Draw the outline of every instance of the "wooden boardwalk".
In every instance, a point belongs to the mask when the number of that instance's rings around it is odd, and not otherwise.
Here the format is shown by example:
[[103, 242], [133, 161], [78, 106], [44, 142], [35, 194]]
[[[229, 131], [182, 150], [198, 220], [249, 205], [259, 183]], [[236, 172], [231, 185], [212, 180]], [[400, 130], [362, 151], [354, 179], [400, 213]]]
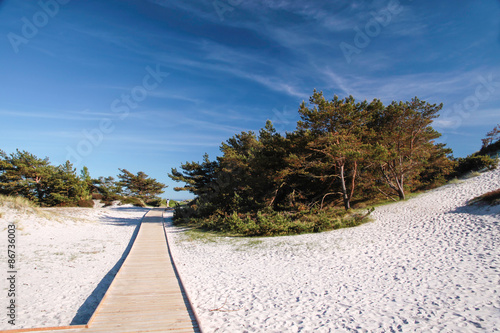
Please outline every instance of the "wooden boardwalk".
[[158, 332], [201, 332], [195, 313], [185, 292], [171, 257], [165, 232], [163, 226], [163, 209], [152, 209], [144, 217], [135, 241], [128, 255], [101, 302], [87, 325], [32, 329], [11, 330], [2, 332], [35, 332], [39, 331], [48, 332], [67, 333]]

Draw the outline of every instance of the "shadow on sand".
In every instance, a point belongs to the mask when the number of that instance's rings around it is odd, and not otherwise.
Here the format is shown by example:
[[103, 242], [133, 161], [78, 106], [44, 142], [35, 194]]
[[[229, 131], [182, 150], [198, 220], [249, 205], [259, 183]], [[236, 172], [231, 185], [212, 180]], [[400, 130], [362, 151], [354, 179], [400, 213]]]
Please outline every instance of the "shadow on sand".
[[455, 209], [450, 211], [450, 213], [455, 213], [459, 214], [461, 213], [465, 213], [478, 216], [492, 216], [500, 214], [500, 205], [492, 205], [481, 203], [475, 203], [477, 204], [466, 205], [458, 207]]

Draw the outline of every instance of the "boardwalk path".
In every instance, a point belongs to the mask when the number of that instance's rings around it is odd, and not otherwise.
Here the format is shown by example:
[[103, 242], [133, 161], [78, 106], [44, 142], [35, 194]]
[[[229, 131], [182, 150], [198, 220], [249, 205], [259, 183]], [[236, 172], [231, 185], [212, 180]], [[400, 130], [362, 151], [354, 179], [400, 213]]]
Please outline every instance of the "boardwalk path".
[[201, 332], [197, 322], [196, 317], [178, 276], [169, 251], [163, 224], [163, 209], [153, 209], [146, 214], [142, 221], [139, 232], [130, 252], [97, 309], [87, 325], [45, 329], [27, 329], [8, 331], [4, 332], [33, 332], [37, 331], [62, 333], [127, 332]]

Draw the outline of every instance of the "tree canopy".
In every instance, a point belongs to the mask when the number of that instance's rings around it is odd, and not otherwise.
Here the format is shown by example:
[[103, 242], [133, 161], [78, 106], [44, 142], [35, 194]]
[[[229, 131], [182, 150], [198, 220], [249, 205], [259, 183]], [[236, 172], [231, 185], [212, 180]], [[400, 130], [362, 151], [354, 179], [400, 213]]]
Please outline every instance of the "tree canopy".
[[303, 102], [298, 109], [300, 117], [296, 130], [285, 135], [277, 133], [270, 121], [256, 134], [250, 131], [234, 135], [220, 146], [222, 155], [212, 162], [206, 154], [201, 162], [188, 162], [173, 170], [169, 175], [173, 180], [186, 184], [174, 190], [189, 191], [197, 196], [190, 208], [178, 213], [204, 219], [217, 220], [217, 216], [229, 216], [233, 214], [255, 214], [262, 211], [287, 212], [318, 211], [341, 206], [347, 211], [352, 207], [352, 203], [370, 202], [378, 198], [389, 198], [395, 195], [403, 200], [408, 192], [442, 184], [453, 169], [454, 162], [450, 158], [451, 150], [433, 141], [441, 135], [431, 125], [443, 105], [430, 104], [415, 97], [410, 101], [394, 101], [386, 106], [376, 98], [372, 102], [356, 101], [352, 95], [342, 99], [336, 96], [327, 101], [322, 92], [314, 91], [308, 103]]
[[25, 151], [16, 150], [16, 152], [9, 155], [0, 150], [0, 194], [18, 196], [22, 196], [32, 201], [41, 205], [50, 206], [65, 204], [73, 204], [80, 200], [88, 199], [90, 193], [86, 183], [76, 174], [76, 170], [68, 160], [64, 164], [57, 166], [51, 165], [48, 158], [41, 159], [30, 153]]
[[137, 197], [146, 201], [150, 200], [157, 197], [160, 194], [164, 192], [163, 190], [166, 186], [165, 184], [161, 183], [150, 177], [146, 174], [144, 172], [140, 171], [135, 175], [127, 170], [125, 169], [119, 169], [120, 173], [118, 176], [119, 180], [118, 185], [124, 188], [124, 194], [132, 196]]
[[69, 160], [58, 166], [52, 165], [47, 157], [42, 159], [26, 151], [17, 150], [9, 155], [0, 149], [0, 195], [22, 196], [41, 206], [68, 206], [83, 205], [87, 207], [93, 207], [92, 196], [99, 195], [105, 202], [109, 203], [113, 200], [122, 199], [122, 195], [128, 195], [149, 202], [159, 200], [158, 196], [166, 186], [141, 171], [135, 175], [125, 169], [120, 169], [119, 182], [112, 177], [100, 177], [96, 179], [92, 178], [88, 168], [84, 166], [79, 174]]

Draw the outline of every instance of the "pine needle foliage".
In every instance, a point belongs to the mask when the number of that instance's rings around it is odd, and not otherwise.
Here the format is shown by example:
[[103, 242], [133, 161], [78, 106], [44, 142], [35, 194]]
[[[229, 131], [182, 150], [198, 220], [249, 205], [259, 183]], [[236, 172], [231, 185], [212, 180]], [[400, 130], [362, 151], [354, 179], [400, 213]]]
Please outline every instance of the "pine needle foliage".
[[186, 184], [174, 190], [192, 192], [196, 197], [188, 206], [176, 209], [175, 220], [193, 225], [203, 229], [245, 235], [277, 235], [321, 231], [359, 224], [363, 220], [350, 216], [353, 205], [394, 197], [404, 200], [407, 193], [445, 184], [457, 163], [450, 158], [451, 150], [433, 141], [441, 135], [431, 127], [432, 123], [442, 106], [421, 101], [416, 97], [410, 101], [393, 102], [386, 106], [376, 98], [372, 102], [356, 101], [352, 95], [342, 99], [337, 96], [327, 101], [322, 92], [314, 91], [308, 103], [303, 102], [298, 109], [300, 118], [295, 131], [284, 135], [276, 131], [272, 123], [268, 120], [258, 134], [250, 131], [234, 135], [220, 146], [222, 155], [211, 161], [206, 153], [201, 162], [188, 162], [173, 170], [169, 175], [173, 180]]

